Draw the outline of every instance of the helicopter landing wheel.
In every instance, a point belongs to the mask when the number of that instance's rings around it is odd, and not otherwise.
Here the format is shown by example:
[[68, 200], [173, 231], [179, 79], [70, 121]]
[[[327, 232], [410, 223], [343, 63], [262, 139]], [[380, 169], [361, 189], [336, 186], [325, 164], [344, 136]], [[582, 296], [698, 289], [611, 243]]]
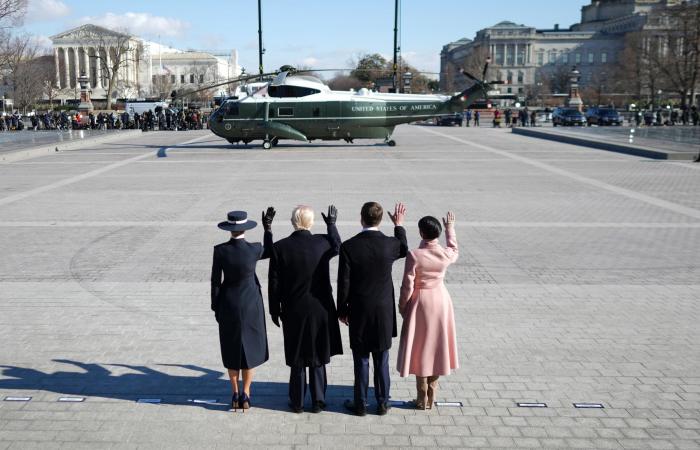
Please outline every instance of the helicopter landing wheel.
[[392, 138], [391, 140], [386, 141], [386, 144], [390, 147], [395, 147], [396, 145], [396, 140], [395, 142]]
[[263, 149], [268, 150], [272, 147], [270, 140], [265, 139], [267, 140], [264, 140], [262, 145]]
[[276, 137], [273, 137], [270, 142], [273, 147], [276, 147], [278, 145], [279, 141], [280, 140]]

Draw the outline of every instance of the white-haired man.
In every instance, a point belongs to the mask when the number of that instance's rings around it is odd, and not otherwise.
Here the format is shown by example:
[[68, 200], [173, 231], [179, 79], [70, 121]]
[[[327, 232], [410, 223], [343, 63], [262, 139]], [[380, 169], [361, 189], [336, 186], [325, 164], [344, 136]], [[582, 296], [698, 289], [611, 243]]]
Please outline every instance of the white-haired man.
[[311, 392], [312, 412], [320, 412], [325, 406], [326, 376], [325, 365], [330, 362], [330, 357], [342, 353], [342, 344], [329, 273], [329, 261], [338, 254], [341, 242], [336, 226], [337, 210], [333, 205], [329, 206], [327, 215], [322, 215], [327, 227], [327, 234], [314, 234], [310, 232], [314, 222], [314, 211], [308, 206], [302, 205], [295, 208], [290, 221], [295, 231], [288, 237], [276, 242], [273, 247], [269, 269], [269, 309], [273, 322], [278, 326], [281, 317], [283, 330], [286, 365], [290, 366], [289, 403], [292, 411], [302, 413], [306, 388], [306, 368], [309, 367], [309, 385]]

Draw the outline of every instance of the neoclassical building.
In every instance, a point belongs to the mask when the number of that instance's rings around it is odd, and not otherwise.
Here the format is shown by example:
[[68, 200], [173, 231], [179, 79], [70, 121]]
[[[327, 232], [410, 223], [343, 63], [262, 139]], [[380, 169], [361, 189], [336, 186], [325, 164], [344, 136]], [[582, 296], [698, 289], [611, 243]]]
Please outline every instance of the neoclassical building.
[[114, 87], [113, 98], [131, 98], [157, 96], [169, 93], [169, 89], [192, 88], [205, 84], [228, 79], [240, 75], [240, 70], [235, 49], [228, 57], [202, 52], [184, 51], [144, 40], [134, 36], [95, 25], [86, 24], [51, 37], [53, 45], [56, 73], [56, 83], [59, 93], [58, 98], [75, 98], [75, 91], [79, 88], [78, 79], [83, 73], [89, 78], [93, 99], [105, 99], [110, 75], [115, 61], [119, 61]]
[[582, 7], [581, 22], [565, 29], [555, 25], [550, 29], [540, 29], [508, 21], [478, 31], [474, 39], [464, 38], [444, 46], [441, 52], [440, 88], [445, 91], [456, 91], [468, 81], [459, 71], [478, 55], [489, 54], [500, 78], [508, 83], [500, 87], [501, 93], [524, 97], [528, 88], [539, 84], [544, 74], [564, 73], [575, 64], [581, 73], [581, 85], [585, 86], [608, 75], [612, 75], [617, 58], [623, 47], [625, 33], [642, 30], [655, 9], [677, 4], [683, 0], [592, 0], [590, 4]]

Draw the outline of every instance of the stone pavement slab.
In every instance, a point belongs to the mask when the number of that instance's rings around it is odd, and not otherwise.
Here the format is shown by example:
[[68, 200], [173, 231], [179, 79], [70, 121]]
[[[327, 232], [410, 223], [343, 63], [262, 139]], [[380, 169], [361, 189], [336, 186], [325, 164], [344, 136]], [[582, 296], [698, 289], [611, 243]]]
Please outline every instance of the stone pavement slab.
[[[285, 143], [268, 152], [256, 147], [232, 147], [207, 132], [155, 133], [0, 166], [0, 448], [228, 448], [239, 446], [267, 448], [431, 447], [480, 448], [698, 448], [700, 444], [700, 357], [697, 352], [700, 287], [700, 217], [698, 165], [657, 161], [515, 136], [504, 130], [402, 126], [396, 130], [397, 147], [359, 144], [292, 145]], [[448, 270], [447, 285], [455, 305], [461, 368], [441, 381], [438, 400], [462, 402], [462, 407], [437, 407], [427, 414], [396, 405], [387, 416], [354, 417], [343, 412], [342, 401], [352, 396], [352, 363], [344, 329], [345, 352], [329, 364], [328, 412], [294, 415], [286, 407], [288, 370], [284, 364], [281, 331], [268, 322], [270, 360], [256, 371], [252, 410], [244, 414], [225, 411], [230, 388], [221, 367], [216, 326], [208, 306], [211, 247], [227, 238], [215, 225], [228, 210], [241, 207], [254, 215], [271, 204], [279, 211], [273, 229], [276, 240], [292, 232], [286, 219], [295, 205], [305, 202], [320, 211], [332, 202], [339, 207], [339, 230], [344, 239], [359, 231], [359, 206], [370, 199], [388, 206], [399, 199], [407, 204], [409, 246], [420, 243], [415, 223], [423, 215], [455, 210], [461, 259]], [[411, 400], [414, 383], [392, 371], [392, 398]], [[603, 409], [575, 409], [574, 402], [601, 402]], [[519, 408], [517, 402], [545, 402], [548, 408]], [[257, 266], [266, 293], [267, 261]], [[29, 402], [2, 401], [7, 396], [32, 396]], [[403, 268], [398, 262], [393, 275], [398, 289]], [[58, 402], [59, 397], [85, 397], [84, 402]], [[137, 403], [143, 398], [160, 398], [159, 404]], [[251, 241], [263, 237], [258, 228], [250, 233]], [[336, 260], [330, 271], [335, 283]]]

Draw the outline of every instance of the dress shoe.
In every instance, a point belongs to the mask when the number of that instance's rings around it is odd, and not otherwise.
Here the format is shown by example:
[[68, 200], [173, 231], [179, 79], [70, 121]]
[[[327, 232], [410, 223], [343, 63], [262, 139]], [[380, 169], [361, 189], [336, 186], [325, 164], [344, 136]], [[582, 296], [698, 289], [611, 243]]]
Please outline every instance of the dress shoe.
[[288, 405], [292, 412], [298, 414], [302, 413], [304, 411], [303, 407], [298, 407], [293, 405], [290, 400], [290, 402], [288, 402]]
[[382, 403], [377, 405], [377, 414], [381, 416], [386, 415], [389, 409], [391, 409], [391, 406], [387, 403]]
[[327, 407], [326, 406], [325, 402], [321, 401], [316, 401], [318, 402], [314, 402], [314, 403], [311, 410], [312, 413], [319, 413], [325, 409]]
[[365, 416], [366, 414], [366, 408], [364, 407], [360, 407], [356, 406], [355, 402], [351, 400], [346, 400], [344, 403], [344, 407], [348, 410], [354, 414], [358, 416]]

